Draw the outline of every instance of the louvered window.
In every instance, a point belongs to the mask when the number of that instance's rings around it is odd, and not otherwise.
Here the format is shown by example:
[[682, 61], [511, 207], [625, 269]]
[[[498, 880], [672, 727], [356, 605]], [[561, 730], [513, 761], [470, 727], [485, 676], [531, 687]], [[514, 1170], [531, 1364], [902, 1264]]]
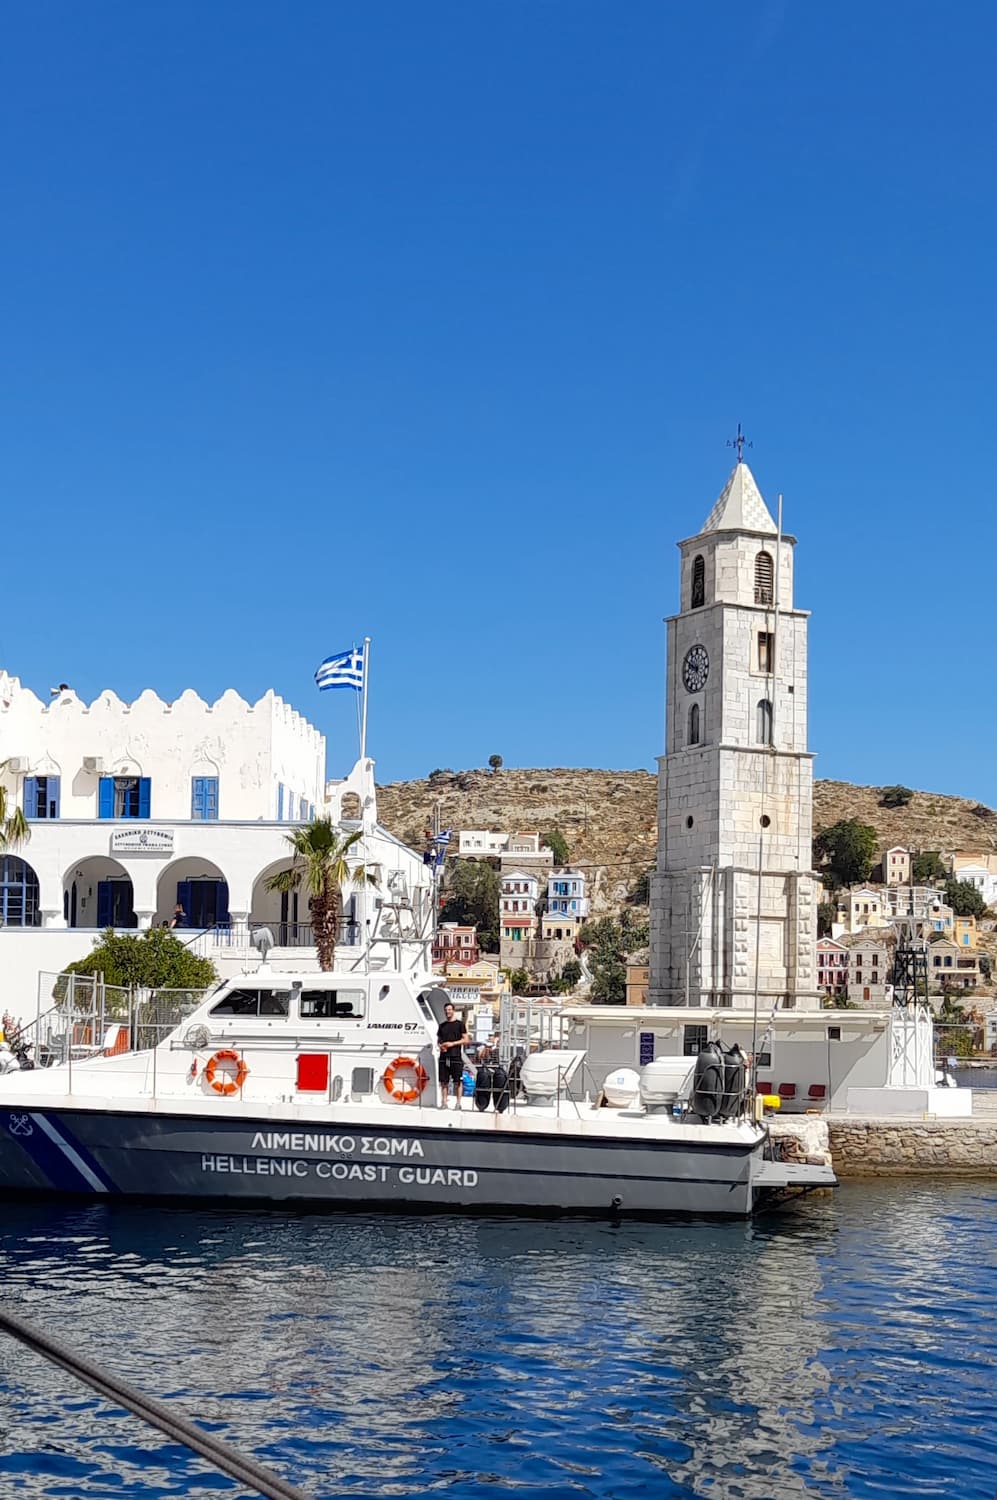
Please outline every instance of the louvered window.
[[691, 607], [695, 609], [704, 605], [705, 601], [705, 563], [702, 555], [697, 555], [694, 559], [693, 563], [691, 597]]
[[772, 605], [774, 597], [774, 576], [773, 559], [768, 552], [762, 551], [757, 554], [755, 564], [755, 604]]

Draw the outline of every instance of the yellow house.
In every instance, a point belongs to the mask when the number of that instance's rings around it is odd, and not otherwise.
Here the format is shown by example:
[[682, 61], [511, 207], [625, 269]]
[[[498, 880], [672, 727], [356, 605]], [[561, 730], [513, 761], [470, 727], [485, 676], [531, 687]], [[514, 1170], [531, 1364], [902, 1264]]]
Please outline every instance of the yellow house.
[[954, 916], [953, 923], [952, 940], [958, 948], [967, 949], [976, 949], [978, 936], [976, 917], [969, 914], [969, 916]]

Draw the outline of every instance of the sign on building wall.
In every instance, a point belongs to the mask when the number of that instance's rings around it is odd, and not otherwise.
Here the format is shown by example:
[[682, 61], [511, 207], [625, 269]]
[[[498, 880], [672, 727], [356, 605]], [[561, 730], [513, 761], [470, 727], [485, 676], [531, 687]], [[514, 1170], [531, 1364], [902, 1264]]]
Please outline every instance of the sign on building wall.
[[639, 1058], [641, 1067], [655, 1060], [655, 1035], [651, 1032], [640, 1032], [639, 1037]]
[[142, 828], [113, 831], [110, 836], [110, 854], [129, 853], [164, 855], [171, 855], [174, 851], [174, 831], [169, 829]]

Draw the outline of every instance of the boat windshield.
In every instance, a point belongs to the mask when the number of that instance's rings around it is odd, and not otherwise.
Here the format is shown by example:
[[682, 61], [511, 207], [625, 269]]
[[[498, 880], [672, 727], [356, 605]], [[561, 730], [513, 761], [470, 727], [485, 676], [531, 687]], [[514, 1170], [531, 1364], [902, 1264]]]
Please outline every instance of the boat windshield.
[[227, 992], [209, 1011], [212, 1016], [232, 1016], [247, 1017], [251, 1016], [288, 1017], [291, 994], [290, 990], [258, 989], [238, 989]]

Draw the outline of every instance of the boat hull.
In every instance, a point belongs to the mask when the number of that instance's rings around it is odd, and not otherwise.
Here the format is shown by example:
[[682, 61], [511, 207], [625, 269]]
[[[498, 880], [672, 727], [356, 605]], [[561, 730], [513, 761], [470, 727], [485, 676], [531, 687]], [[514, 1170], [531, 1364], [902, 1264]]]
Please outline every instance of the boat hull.
[[196, 1200], [214, 1203], [264, 1202], [307, 1209], [346, 1208], [565, 1215], [614, 1214], [652, 1218], [678, 1215], [744, 1217], [754, 1209], [753, 1177], [761, 1161], [762, 1140], [699, 1142], [526, 1132], [502, 1127], [501, 1116], [490, 1130], [365, 1124], [352, 1117], [315, 1126], [246, 1117], [216, 1121], [190, 1115], [144, 1114], [111, 1109], [0, 1108], [0, 1192]]

